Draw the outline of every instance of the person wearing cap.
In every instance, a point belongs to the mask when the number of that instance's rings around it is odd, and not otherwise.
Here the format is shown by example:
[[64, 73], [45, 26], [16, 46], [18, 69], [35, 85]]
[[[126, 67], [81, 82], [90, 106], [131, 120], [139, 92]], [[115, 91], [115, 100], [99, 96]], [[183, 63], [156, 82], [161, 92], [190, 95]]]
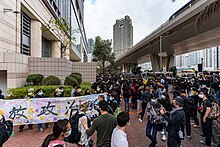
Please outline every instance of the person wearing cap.
[[183, 100], [179, 97], [173, 100], [174, 109], [168, 115], [163, 107], [160, 111], [160, 112], [165, 120], [168, 122], [167, 130], [168, 134], [168, 139], [167, 143], [168, 147], [180, 147], [181, 143], [181, 139], [179, 135], [179, 131], [180, 131], [184, 132], [185, 114], [183, 110]]
[[[33, 88], [29, 88], [28, 91], [28, 93], [26, 97], [25, 95], [25, 99], [27, 99], [27, 100], [31, 98], [34, 98], [34, 89]], [[25, 126], [26, 125], [20, 125], [19, 128], [19, 132], [23, 132], [23, 130]], [[33, 124], [28, 124], [28, 127], [31, 131], [33, 128]]]
[[79, 112], [80, 116], [82, 114], [83, 116], [79, 118], [78, 125], [78, 129], [80, 133], [81, 131], [81, 135], [80, 140], [77, 144], [78, 144], [78, 147], [89, 147], [89, 142], [90, 138], [87, 134], [85, 129], [82, 123], [81, 123], [84, 118], [86, 122], [89, 126], [90, 128], [91, 123], [89, 119], [86, 115], [86, 111], [88, 110], [88, 102], [86, 101], [84, 101], [80, 103], [79, 108]]
[[199, 128], [199, 121], [197, 117], [197, 109], [199, 101], [198, 90], [197, 88], [193, 87], [191, 91], [192, 96], [191, 94], [190, 99], [191, 99], [193, 103], [193, 107], [191, 113], [192, 113], [191, 117], [195, 120], [194, 121], [193, 127], [195, 128]]

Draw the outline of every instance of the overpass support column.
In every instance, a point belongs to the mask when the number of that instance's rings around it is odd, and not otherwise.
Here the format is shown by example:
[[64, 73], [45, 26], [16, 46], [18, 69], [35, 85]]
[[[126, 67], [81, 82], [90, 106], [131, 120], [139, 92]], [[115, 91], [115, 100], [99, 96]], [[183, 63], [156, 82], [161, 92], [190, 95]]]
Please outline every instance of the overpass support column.
[[152, 70], [155, 72], [163, 72], [161, 71], [166, 72], [168, 71], [170, 67], [173, 67], [174, 60], [174, 56], [170, 54], [162, 57], [162, 67], [160, 67], [160, 57], [161, 56], [157, 55], [152, 54], [150, 58], [152, 67]]

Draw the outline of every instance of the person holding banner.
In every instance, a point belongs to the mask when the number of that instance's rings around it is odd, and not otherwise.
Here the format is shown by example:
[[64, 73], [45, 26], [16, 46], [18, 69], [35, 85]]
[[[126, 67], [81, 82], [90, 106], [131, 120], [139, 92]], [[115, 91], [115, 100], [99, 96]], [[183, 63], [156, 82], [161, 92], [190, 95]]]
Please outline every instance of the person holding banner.
[[[44, 98], [45, 96], [42, 89], [37, 89], [36, 94], [34, 98]], [[39, 131], [43, 132], [44, 130], [42, 126], [42, 124], [38, 124], [38, 127]], [[45, 127], [47, 128], [51, 128], [52, 127], [48, 124], [50, 123], [45, 123]]]
[[[34, 98], [34, 89], [33, 88], [29, 88], [28, 91], [28, 95], [25, 97], [27, 100], [31, 98]], [[25, 126], [26, 125], [20, 125], [19, 128], [19, 132], [23, 132], [23, 130]], [[28, 127], [31, 131], [33, 128], [33, 124], [28, 124]]]

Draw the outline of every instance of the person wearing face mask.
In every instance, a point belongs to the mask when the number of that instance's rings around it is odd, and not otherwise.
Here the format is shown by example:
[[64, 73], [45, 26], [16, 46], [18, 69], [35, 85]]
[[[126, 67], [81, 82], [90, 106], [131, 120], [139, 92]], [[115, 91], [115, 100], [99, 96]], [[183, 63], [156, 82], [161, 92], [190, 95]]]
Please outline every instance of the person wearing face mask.
[[129, 125], [130, 119], [129, 113], [125, 111], [121, 112], [117, 115], [117, 126], [113, 131], [111, 138], [111, 147], [128, 147], [128, 143], [127, 138], [125, 131], [126, 127]]
[[212, 119], [208, 118], [209, 113], [211, 112], [212, 104], [211, 100], [208, 99], [208, 89], [206, 88], [201, 88], [199, 92], [199, 95], [198, 95], [201, 100], [202, 98], [201, 110], [200, 108], [201, 123], [202, 131], [205, 137], [205, 142], [202, 140], [199, 142], [205, 145], [206, 147], [210, 147], [211, 145], [212, 129]]
[[181, 139], [184, 137], [179, 135], [180, 130], [182, 132], [184, 132], [185, 112], [184, 114], [183, 107], [183, 100], [179, 97], [173, 100], [173, 102], [174, 108], [168, 115], [163, 107], [160, 111], [160, 112], [165, 120], [168, 122], [167, 130], [168, 134], [168, 138], [167, 145], [169, 147], [180, 147], [181, 143]]
[[156, 96], [147, 104], [148, 120], [146, 128], [146, 135], [151, 141], [151, 145], [150, 143], [149, 147], [155, 147], [157, 143], [157, 138], [156, 140], [157, 132], [158, 130], [163, 118], [162, 117], [160, 114], [160, 110], [162, 107], [160, 103], [159, 105], [158, 98]]
[[[34, 98], [44, 98], [45, 96], [42, 89], [37, 89], [36, 94]], [[39, 131], [43, 132], [44, 130], [42, 126], [42, 124], [38, 124], [38, 127]], [[45, 123], [45, 127], [47, 128], [51, 128], [52, 127], [48, 124], [50, 123]]]
[[[34, 89], [33, 88], [29, 88], [28, 91], [28, 93], [26, 97], [24, 98], [26, 99], [29, 100], [27, 99], [34, 98]], [[19, 132], [23, 132], [23, 130], [25, 126], [26, 125], [20, 125], [19, 128]], [[33, 124], [28, 124], [28, 127], [31, 131], [33, 128]]]
[[[65, 147], [64, 139], [70, 135], [71, 133], [71, 126], [69, 120], [65, 119], [61, 120], [59, 120], [54, 124], [53, 129], [53, 133], [48, 135], [45, 139], [42, 145], [40, 146], [43, 147]], [[75, 146], [74, 144], [73, 146]]]
[[86, 89], [84, 95], [90, 95], [91, 93], [89, 89]]
[[71, 95], [72, 97], [76, 97], [81, 96], [80, 91], [81, 93], [81, 87], [80, 86], [76, 86], [75, 89], [72, 90]]

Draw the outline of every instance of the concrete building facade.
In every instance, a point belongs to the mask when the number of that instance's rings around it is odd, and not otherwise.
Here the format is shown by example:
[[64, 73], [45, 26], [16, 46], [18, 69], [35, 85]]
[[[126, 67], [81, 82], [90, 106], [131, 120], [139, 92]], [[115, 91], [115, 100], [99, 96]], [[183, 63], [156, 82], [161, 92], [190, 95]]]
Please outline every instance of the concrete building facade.
[[114, 51], [116, 55], [116, 59], [121, 55], [123, 54], [133, 46], [133, 30], [132, 21], [129, 16], [125, 16], [125, 18], [119, 19], [117, 19], [115, 24], [113, 26], [113, 51]]
[[[84, 25], [83, 14], [84, 9], [83, 4], [84, 0], [31, 0], [1, 0], [0, 3], [0, 87], [4, 92], [9, 88], [24, 86], [26, 77], [31, 73], [47, 73], [47, 67], [42, 71], [43, 68], [46, 63], [41, 65], [41, 69], [36, 68], [33, 72], [31, 63], [36, 60], [33, 58], [47, 58], [48, 62], [63, 62], [64, 59], [67, 63], [74, 62], [71, 66], [71, 72], [65, 74], [65, 77], [72, 72], [76, 72], [81, 70], [76, 70], [73, 66], [80, 68], [80, 66], [76, 66], [76, 64], [82, 65], [82, 62], [87, 62], [88, 47]], [[77, 29], [76, 33], [68, 32], [68, 35], [74, 37], [75, 46], [67, 49], [64, 56], [61, 60], [61, 54], [60, 49], [62, 41], [53, 29], [46, 31], [42, 29], [48, 22], [51, 18], [56, 19], [64, 18], [66, 22], [70, 24], [73, 29]], [[95, 77], [85, 79], [91, 79], [90, 82], [94, 81]], [[54, 64], [59, 68], [59, 64]], [[95, 74], [91, 74], [86, 76], [91, 76]], [[63, 77], [61, 77], [62, 81]]]

